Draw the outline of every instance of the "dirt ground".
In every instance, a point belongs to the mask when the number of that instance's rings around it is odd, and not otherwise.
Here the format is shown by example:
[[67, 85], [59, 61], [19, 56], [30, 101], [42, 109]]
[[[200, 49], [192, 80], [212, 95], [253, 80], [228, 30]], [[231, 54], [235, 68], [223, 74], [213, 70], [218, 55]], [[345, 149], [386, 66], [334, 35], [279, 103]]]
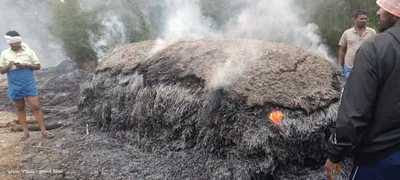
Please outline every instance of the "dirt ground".
[[[34, 158], [41, 158], [46, 159], [47, 154], [52, 154], [51, 147], [45, 147], [50, 142], [55, 140], [53, 138], [52, 140], [41, 138], [41, 131], [36, 131], [30, 132], [30, 138], [24, 142], [20, 139], [23, 132], [13, 132], [11, 126], [8, 125], [17, 119], [16, 114], [13, 112], [6, 111], [3, 109], [0, 110], [0, 180], [17, 180], [26, 179], [26, 174], [37, 173], [62, 173], [56, 169], [50, 171], [47, 169], [30, 169], [24, 168], [26, 163], [29, 163]], [[0, 74], [0, 88], [4, 89], [7, 85], [6, 76]], [[26, 120], [34, 120], [34, 117], [28, 115]], [[10, 103], [8, 102], [0, 102], [0, 104]], [[56, 133], [57, 130], [53, 130], [50, 132]], [[2, 98], [2, 101], [6, 100], [6, 98]], [[62, 134], [57, 134], [59, 138]]]
[[[19, 134], [11, 132], [11, 127], [6, 127], [8, 123], [10, 123], [16, 118], [15, 114], [8, 112], [0, 111], [0, 179], [6, 180], [17, 179], [21, 179], [21, 174], [13, 174], [9, 171], [13, 170], [18, 169], [18, 159], [21, 153], [21, 146], [19, 143]], [[7, 85], [6, 77], [4, 75], [0, 75], [0, 87], [6, 87]]]
[[8, 180], [21, 178], [21, 174], [11, 174], [13, 173], [8, 171], [17, 170], [20, 162], [19, 157], [21, 157], [22, 150], [21, 145], [19, 139], [18, 133], [12, 133], [10, 127], [5, 127], [7, 123], [12, 122], [15, 117], [15, 115], [11, 113], [7, 112], [0, 112], [0, 168], [0, 179]]
[[[40, 132], [30, 132], [31, 136], [28, 140], [24, 141], [20, 140], [21, 132], [12, 132], [11, 128], [6, 125], [17, 119], [14, 113], [8, 112], [0, 112], [0, 180], [16, 180], [25, 179], [25, 175], [31, 173], [61, 173], [63, 170], [53, 169], [26, 169], [24, 164], [32, 161], [32, 158], [45, 160], [47, 156], [51, 155], [53, 151], [51, 151], [52, 147], [46, 146], [52, 141], [54, 141], [54, 139], [51, 140], [42, 138]], [[31, 116], [28, 116], [27, 120], [31, 119], [35, 119]], [[59, 133], [56, 134], [60, 137], [62, 135]]]

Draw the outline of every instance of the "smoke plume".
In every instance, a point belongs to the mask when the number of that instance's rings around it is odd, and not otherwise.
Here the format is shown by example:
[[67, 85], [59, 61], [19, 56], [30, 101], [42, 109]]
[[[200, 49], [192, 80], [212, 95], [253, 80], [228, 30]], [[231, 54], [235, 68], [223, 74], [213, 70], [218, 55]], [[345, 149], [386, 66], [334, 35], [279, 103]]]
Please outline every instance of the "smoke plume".
[[[166, 40], [172, 40], [188, 38], [215, 37], [248, 38], [275, 42], [279, 42], [300, 47], [318, 54], [331, 61], [334, 60], [328, 52], [328, 48], [322, 42], [319, 33], [317, 25], [311, 23], [307, 23], [308, 17], [300, 3], [292, 0], [282, 0], [278, 1], [268, 0], [248, 0], [244, 1], [238, 0], [224, 1], [220, 7], [222, 12], [218, 12], [216, 18], [212, 19], [204, 15], [201, 11], [207, 0], [193, 0], [189, 1], [183, 0], [162, 0], [166, 6], [163, 8], [168, 9], [165, 28], [161, 33], [160, 38]], [[237, 12], [230, 15], [232, 16], [217, 17], [230, 12]], [[212, 26], [215, 24], [222, 24], [219, 26]], [[218, 20], [221, 22], [214, 22]]]
[[[329, 53], [328, 48], [322, 43], [317, 26], [309, 21], [308, 17], [310, 8], [303, 5], [305, 0], [282, 0], [278, 1], [266, 0], [111, 0], [80, 0], [81, 10], [91, 14], [92, 20], [100, 25], [101, 33], [89, 33], [92, 47], [101, 59], [108, 51], [120, 45], [132, 42], [153, 39], [159, 41], [159, 46], [155, 47], [153, 53], [171, 44], [174, 40], [187, 39], [194, 39], [210, 37], [246, 38], [277, 42], [298, 46], [316, 53], [333, 62], [333, 59]], [[35, 50], [45, 66], [52, 66], [66, 58], [63, 54], [60, 44], [48, 33], [47, 23], [51, 20], [51, 10], [43, 1], [30, 1], [4, 0], [0, 3], [0, 14], [4, 17], [0, 28], [4, 33], [9, 30], [18, 30], [27, 43]], [[7, 43], [0, 43], [2, 49], [7, 47]]]
[[[226, 1], [218, 8], [225, 7], [209, 13], [215, 17], [213, 19], [201, 12], [207, 4], [206, 0], [201, 1], [197, 0], [188, 1], [184, 0], [163, 0], [164, 9], [167, 9], [165, 28], [161, 31], [157, 45], [152, 52], [165, 48], [175, 40], [182, 39], [192, 39], [208, 37], [217, 37], [240, 38], [262, 40], [283, 43], [300, 47], [315, 53], [323, 57], [331, 62], [335, 62], [328, 52], [328, 48], [321, 42], [321, 38], [318, 33], [318, 27], [312, 23], [307, 23], [308, 16], [301, 7], [292, 0], [282, 0], [278, 1], [266, 0], [250, 0], [244, 1], [236, 0]], [[243, 73], [249, 58], [242, 57], [227, 49], [231, 55], [224, 64], [216, 68], [210, 83], [210, 88], [216, 88], [229, 85], [234, 84], [238, 77]], [[257, 47], [248, 47], [252, 52], [248, 52], [251, 54], [257, 54]], [[235, 12], [228, 16], [220, 17], [223, 15], [229, 14], [229, 12]]]
[[269, 0], [248, 0], [246, 5], [236, 18], [230, 19], [228, 24], [226, 26], [224, 34], [230, 37], [238, 37], [263, 40], [276, 42], [280, 42], [291, 45], [298, 46], [318, 54], [329, 60], [333, 60], [329, 55], [326, 45], [322, 45], [321, 38], [318, 33], [318, 26], [312, 23], [307, 23], [308, 18], [307, 14], [303, 14], [304, 10], [299, 4], [300, 3], [293, 0], [281, 0], [277, 1]]

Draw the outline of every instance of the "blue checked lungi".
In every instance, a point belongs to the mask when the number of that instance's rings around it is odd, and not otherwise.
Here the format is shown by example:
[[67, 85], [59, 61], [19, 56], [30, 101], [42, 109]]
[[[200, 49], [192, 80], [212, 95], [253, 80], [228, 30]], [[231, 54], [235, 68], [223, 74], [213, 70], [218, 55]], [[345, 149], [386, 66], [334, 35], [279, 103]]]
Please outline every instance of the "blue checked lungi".
[[351, 72], [351, 69], [346, 66], [345, 64], [344, 66], [344, 71], [346, 78], [348, 78]]
[[8, 87], [8, 97], [12, 100], [18, 100], [23, 99], [27, 96], [38, 96], [38, 92], [35, 80], [33, 71], [31, 69], [27, 68], [22, 68], [24, 69], [17, 69], [11, 70], [7, 73]]

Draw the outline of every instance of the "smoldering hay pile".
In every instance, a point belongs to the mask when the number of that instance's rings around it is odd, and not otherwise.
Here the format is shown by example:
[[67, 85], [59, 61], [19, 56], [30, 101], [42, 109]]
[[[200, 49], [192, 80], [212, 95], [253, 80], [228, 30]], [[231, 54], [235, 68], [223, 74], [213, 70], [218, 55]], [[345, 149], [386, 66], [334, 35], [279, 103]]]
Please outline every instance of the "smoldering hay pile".
[[[103, 59], [91, 80], [81, 85], [81, 95], [78, 107], [84, 117], [95, 124], [100, 130], [107, 132], [114, 137], [139, 146], [147, 152], [164, 151], [185, 152], [197, 158], [209, 158], [205, 164], [187, 159], [178, 159], [187, 169], [174, 173], [164, 172], [163, 178], [170, 179], [188, 178], [193, 179], [281, 179], [294, 175], [294, 177], [309, 176], [308, 170], [322, 167], [325, 160], [325, 142], [334, 124], [344, 78], [340, 71], [324, 59], [300, 48], [277, 43], [254, 40], [238, 39], [203, 39], [178, 41], [163, 49], [156, 52], [152, 51], [157, 42], [149, 41], [126, 45], [116, 49]], [[275, 110], [281, 110], [284, 114], [280, 124], [275, 123], [269, 119], [268, 114]], [[174, 171], [172, 166], [169, 171]]]

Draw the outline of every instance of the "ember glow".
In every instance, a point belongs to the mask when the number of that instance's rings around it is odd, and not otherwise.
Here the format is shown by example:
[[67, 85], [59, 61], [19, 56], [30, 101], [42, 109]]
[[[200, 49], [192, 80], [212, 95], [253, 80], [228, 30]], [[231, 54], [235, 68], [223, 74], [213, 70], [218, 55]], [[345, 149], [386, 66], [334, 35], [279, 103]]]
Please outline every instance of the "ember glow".
[[281, 111], [279, 110], [273, 110], [272, 112], [268, 114], [268, 118], [276, 124], [280, 124], [282, 119], [284, 115], [285, 114]]

